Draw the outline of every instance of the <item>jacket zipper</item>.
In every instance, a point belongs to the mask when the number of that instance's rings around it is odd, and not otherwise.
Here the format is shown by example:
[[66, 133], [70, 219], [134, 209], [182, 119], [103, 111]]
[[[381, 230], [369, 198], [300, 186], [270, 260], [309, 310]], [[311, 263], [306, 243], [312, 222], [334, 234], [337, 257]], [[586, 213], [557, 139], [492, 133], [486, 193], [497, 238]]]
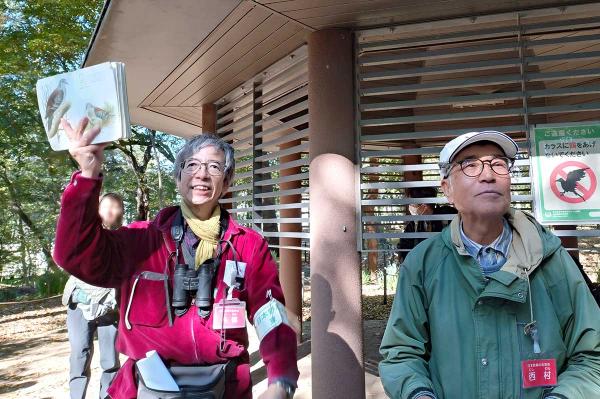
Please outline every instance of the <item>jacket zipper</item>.
[[[488, 279], [485, 275], [478, 261], [469, 255], [469, 259], [472, 265], [473, 266], [479, 268], [479, 276], [480, 280], [483, 284], [483, 290], [479, 293], [478, 293], [476, 301], [479, 302], [482, 300], [480, 298], [488, 283]], [[477, 387], [478, 395], [481, 399], [483, 390], [481, 385], [482, 373], [481, 367], [479, 365], [483, 354], [478, 349], [477, 354], [478, 361], [477, 362], [477, 378], [478, 382]], [[480, 341], [479, 332], [477, 332], [476, 337], [476, 347], [480, 349]], [[478, 316], [476, 321], [475, 319], [475, 324], [478, 325], [479, 323]]]

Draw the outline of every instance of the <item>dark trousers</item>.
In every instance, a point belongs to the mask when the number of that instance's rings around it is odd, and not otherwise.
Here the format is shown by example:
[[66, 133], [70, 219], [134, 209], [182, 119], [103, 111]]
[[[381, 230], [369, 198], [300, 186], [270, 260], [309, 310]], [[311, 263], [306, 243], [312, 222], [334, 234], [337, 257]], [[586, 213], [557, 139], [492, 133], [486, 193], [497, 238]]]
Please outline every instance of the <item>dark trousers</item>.
[[94, 335], [97, 330], [100, 355], [100, 364], [102, 371], [99, 398], [103, 399], [108, 397], [107, 390], [120, 366], [118, 354], [115, 348], [115, 343], [117, 332], [118, 313], [114, 312], [109, 313], [91, 321], [85, 319], [81, 310], [71, 303], [67, 310], [67, 322], [68, 336], [71, 348], [70, 361], [70, 375], [69, 386], [71, 399], [84, 399], [89, 381], [90, 375], [90, 365], [94, 349], [93, 342]]

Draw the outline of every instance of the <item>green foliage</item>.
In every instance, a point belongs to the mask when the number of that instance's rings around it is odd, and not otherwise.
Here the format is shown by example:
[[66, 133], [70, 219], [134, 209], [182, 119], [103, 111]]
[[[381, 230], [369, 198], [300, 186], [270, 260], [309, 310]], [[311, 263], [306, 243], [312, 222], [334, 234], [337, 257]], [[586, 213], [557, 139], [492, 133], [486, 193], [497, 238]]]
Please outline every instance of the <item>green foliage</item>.
[[[55, 268], [51, 253], [61, 193], [76, 165], [65, 152], [55, 153], [50, 150], [37, 108], [35, 83], [39, 78], [76, 69], [81, 63], [103, 4], [103, 0], [0, 0], [0, 207], [3, 211], [0, 221], [0, 275], [14, 276], [25, 284], [34, 284], [42, 293], [53, 294], [64, 281], [64, 273]], [[162, 177], [162, 202], [166, 205], [176, 202], [175, 188], [171, 177], [173, 157], [182, 140], [166, 134], [135, 126], [130, 142], [112, 146], [106, 153], [104, 191], [113, 191], [125, 196], [127, 222], [139, 218], [141, 210], [144, 218], [152, 217], [159, 208], [158, 178], [160, 169]]]
[[46, 272], [36, 277], [34, 281], [34, 286], [36, 289], [36, 297], [46, 297], [61, 294], [69, 277], [67, 273], [57, 269], [53, 269]]
[[28, 278], [5, 278], [1, 279], [0, 292], [0, 302], [4, 302], [42, 298], [62, 294], [64, 287], [69, 276], [67, 273], [59, 269], [47, 269], [45, 273]]
[[[26, 1], [4, 0], [0, 2], [2, 27], [0, 31], [0, 52], [2, 59], [0, 66], [0, 208], [9, 210], [0, 221], [0, 269], [9, 266], [31, 269], [33, 265], [54, 266], [50, 255], [56, 214], [58, 210], [61, 188], [64, 184], [72, 167], [72, 162], [63, 154], [52, 153], [49, 149], [37, 110], [35, 82], [41, 77], [74, 69], [79, 65], [102, 4], [100, 0], [92, 1], [55, 0], [51, 1]], [[21, 274], [31, 274], [25, 270], [21, 270]]]

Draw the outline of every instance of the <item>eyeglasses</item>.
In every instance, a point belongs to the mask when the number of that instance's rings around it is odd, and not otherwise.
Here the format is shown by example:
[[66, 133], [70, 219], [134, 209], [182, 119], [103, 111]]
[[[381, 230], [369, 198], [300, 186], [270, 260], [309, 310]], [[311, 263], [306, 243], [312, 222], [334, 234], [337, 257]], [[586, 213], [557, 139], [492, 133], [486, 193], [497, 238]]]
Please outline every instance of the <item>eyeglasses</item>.
[[188, 175], [192, 175], [199, 171], [204, 165], [209, 175], [214, 176], [222, 176], [224, 173], [224, 168], [219, 162], [213, 161], [206, 162], [202, 162], [194, 158], [189, 158], [181, 163], [181, 168], [182, 172]]
[[514, 164], [514, 160], [507, 157], [495, 157], [490, 160], [472, 159], [467, 159], [454, 163], [460, 166], [461, 169], [464, 174], [469, 177], [476, 177], [480, 176], [484, 169], [485, 164], [487, 163], [495, 174], [502, 176], [509, 175]]

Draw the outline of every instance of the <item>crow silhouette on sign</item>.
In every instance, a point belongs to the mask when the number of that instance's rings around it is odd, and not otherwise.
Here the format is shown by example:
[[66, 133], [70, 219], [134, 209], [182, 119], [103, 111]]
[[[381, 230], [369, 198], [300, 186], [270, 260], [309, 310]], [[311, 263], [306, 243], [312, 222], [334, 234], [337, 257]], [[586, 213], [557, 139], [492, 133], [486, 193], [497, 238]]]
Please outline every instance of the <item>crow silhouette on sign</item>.
[[577, 187], [577, 183], [583, 179], [586, 175], [586, 170], [591, 168], [587, 167], [589, 168], [576, 169], [569, 172], [567, 176], [566, 180], [562, 178], [559, 178], [555, 181], [559, 182], [561, 187], [563, 191], [560, 196], [564, 196], [567, 192], [572, 193], [580, 198], [585, 201], [585, 198], [581, 194], [576, 191]]

